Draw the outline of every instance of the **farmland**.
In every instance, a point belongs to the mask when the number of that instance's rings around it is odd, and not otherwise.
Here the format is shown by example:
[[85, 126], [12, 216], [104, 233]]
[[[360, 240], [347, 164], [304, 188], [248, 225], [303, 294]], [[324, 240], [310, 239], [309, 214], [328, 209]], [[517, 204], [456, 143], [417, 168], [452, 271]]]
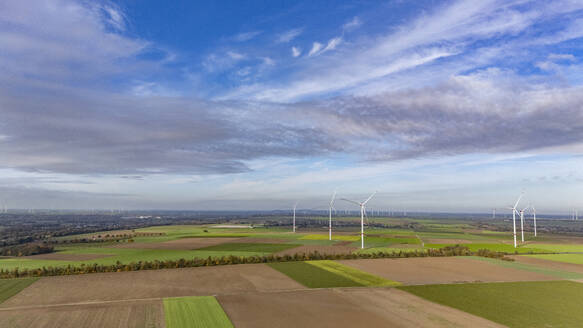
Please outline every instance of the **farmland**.
[[512, 327], [576, 327], [583, 322], [583, 313], [579, 309], [579, 305], [583, 300], [583, 284], [569, 281], [551, 281], [547, 282], [526, 282], [442, 285], [408, 286], [397, 287], [431, 301], [456, 308], [469, 313]]
[[164, 299], [164, 309], [166, 321], [166, 328], [204, 328], [208, 327], [225, 328], [233, 328], [232, 324], [224, 312], [221, 306], [213, 296], [200, 296], [196, 297], [168, 298]]
[[[527, 242], [515, 249], [507, 232], [476, 228], [472, 223], [455, 220], [449, 224], [441, 220], [387, 219], [386, 223], [407, 222], [402, 228], [371, 227], [366, 228], [365, 249], [360, 249], [359, 231], [351, 228], [336, 228], [330, 241], [326, 228], [301, 228], [294, 234], [289, 229], [227, 225], [188, 225], [154, 226], [129, 230], [93, 232], [84, 235], [82, 241], [76, 236], [59, 237], [53, 253], [0, 258], [0, 269], [23, 270], [44, 267], [69, 266], [120, 265], [121, 271], [132, 263], [175, 261], [172, 267], [163, 269], [43, 277], [39, 279], [3, 279], [0, 290], [4, 298], [0, 306], [0, 325], [8, 327], [34, 327], [51, 321], [63, 327], [89, 326], [89, 320], [106, 326], [151, 327], [180, 327], [194, 324], [230, 327], [273, 327], [322, 326], [323, 317], [336, 327], [357, 326], [365, 319], [370, 327], [402, 326], [409, 327], [495, 327], [516, 325], [491, 315], [495, 308], [482, 312], [430, 296], [441, 292], [423, 292], [407, 288], [412, 287], [469, 286], [461, 291], [452, 291], [452, 295], [471, 298], [482, 291], [479, 286], [489, 285], [485, 303], [495, 296], [521, 292], [531, 282], [539, 292], [528, 296], [537, 297], [550, 289], [544, 283], [566, 282], [583, 279], [583, 262], [577, 261], [581, 254], [555, 254], [562, 252], [577, 252], [583, 244], [582, 237], [541, 233], [537, 240], [527, 233]], [[261, 263], [214, 266], [214, 260], [205, 263], [210, 266], [179, 268], [180, 259], [218, 259], [230, 256], [238, 258], [288, 256], [281, 261]], [[427, 257], [427, 251], [460, 244], [475, 252], [482, 249], [511, 254], [504, 259], [469, 256], [447, 256]], [[396, 254], [395, 258], [352, 259], [355, 255], [372, 256], [380, 252]], [[553, 309], [549, 308], [547, 323], [568, 326], [571, 322], [557, 320]], [[530, 312], [530, 302], [515, 304], [515, 311]], [[341, 259], [332, 257], [325, 260], [309, 258], [316, 254], [342, 255]], [[124, 234], [129, 237], [114, 240], [109, 237]], [[426, 255], [409, 257], [410, 251]]]
[[15, 295], [19, 293], [20, 291], [36, 281], [38, 279], [32, 278], [28, 278], [24, 279], [12, 279], [0, 280], [0, 304]]
[[[477, 230], [468, 224], [455, 222], [450, 225], [433, 220], [418, 220], [426, 226], [425, 231], [417, 231], [412, 228], [368, 228], [365, 243], [368, 248], [360, 250], [359, 232], [342, 229], [334, 233], [331, 242], [326, 232], [315, 229], [304, 229], [295, 234], [281, 228], [216, 228], [211, 225], [154, 226], [132, 230], [96, 232], [82, 235], [56, 238], [59, 242], [55, 248], [56, 253], [18, 257], [11, 257], [0, 259], [0, 269], [9, 270], [16, 269], [36, 269], [44, 267], [59, 267], [87, 265], [109, 265], [117, 263], [127, 264], [142, 261], [158, 261], [229, 256], [248, 257], [274, 254], [287, 255], [318, 252], [326, 254], [348, 254], [354, 252], [369, 254], [381, 251], [386, 252], [408, 252], [417, 250], [436, 249], [455, 244], [461, 244], [473, 251], [481, 249], [510, 253], [546, 253], [577, 250], [582, 248], [576, 244], [564, 244], [561, 236], [543, 235], [544, 243], [528, 243], [516, 249], [509, 243], [510, 235], [495, 231]], [[115, 241], [107, 238], [126, 234], [132, 237]], [[74, 242], [83, 238], [92, 242]], [[391, 219], [387, 219], [387, 223], [392, 223]]]

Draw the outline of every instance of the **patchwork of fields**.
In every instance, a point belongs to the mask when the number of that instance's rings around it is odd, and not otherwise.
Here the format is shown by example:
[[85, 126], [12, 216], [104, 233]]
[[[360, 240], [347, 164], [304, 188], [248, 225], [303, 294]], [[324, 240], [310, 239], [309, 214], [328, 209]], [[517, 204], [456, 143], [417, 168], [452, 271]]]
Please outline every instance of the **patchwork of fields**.
[[[354, 327], [366, 320], [368, 327], [503, 327], [571, 327], [583, 320], [576, 308], [582, 294], [583, 266], [583, 240], [549, 235], [514, 248], [507, 233], [469, 230], [464, 224], [449, 230], [435, 222], [435, 231], [414, 231], [406, 229], [368, 229], [365, 241], [367, 248], [361, 250], [358, 232], [336, 231], [331, 242], [326, 231], [301, 231], [295, 234], [281, 229], [236, 229], [199, 226], [162, 226], [135, 230], [153, 235], [136, 235], [131, 241], [115, 242], [66, 243], [59, 246], [57, 253], [0, 259], [0, 269], [28, 269], [55, 266], [105, 264], [232, 256], [242, 257], [320, 252], [334, 254], [422, 251], [461, 243], [472, 250], [486, 249], [514, 254], [511, 261], [479, 257], [426, 257], [379, 259], [302, 261], [218, 266], [19, 279], [0, 280], [0, 327], [35, 327], [49, 325], [64, 327], [276, 327], [318, 326], [323, 327]], [[91, 239], [103, 232], [84, 236]]]

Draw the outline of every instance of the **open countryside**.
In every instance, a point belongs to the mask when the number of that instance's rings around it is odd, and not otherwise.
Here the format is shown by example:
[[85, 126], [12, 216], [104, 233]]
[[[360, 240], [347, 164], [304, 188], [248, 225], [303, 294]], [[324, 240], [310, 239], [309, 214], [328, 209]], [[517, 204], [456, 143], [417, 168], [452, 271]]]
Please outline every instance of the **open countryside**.
[[[525, 302], [514, 302], [508, 311], [528, 314], [534, 304], [529, 303], [544, 293], [546, 302], [577, 304], [581, 297], [576, 291], [583, 278], [583, 265], [565, 262], [565, 257], [583, 255], [583, 237], [546, 232], [553, 221], [541, 219], [541, 234], [535, 238], [531, 228], [527, 231], [527, 241], [514, 250], [511, 233], [500, 231], [509, 223], [504, 221], [450, 219], [394, 218], [374, 218], [377, 224], [366, 227], [365, 243], [371, 247], [359, 248], [359, 233], [348, 227], [335, 229], [330, 241], [326, 230], [303, 226], [292, 233], [289, 228], [267, 226], [257, 222], [224, 228], [216, 224], [155, 226], [124, 231], [113, 230], [57, 238], [54, 252], [38, 255], [7, 257], [0, 259], [2, 303], [0, 325], [10, 327], [33, 327], [53, 321], [64, 327], [83, 326], [87, 316], [105, 325], [168, 327], [199, 327], [188, 322], [200, 322], [200, 327], [270, 327], [274, 322], [283, 327], [293, 327], [298, 323], [289, 316], [290, 307], [303, 314], [300, 322], [308, 326], [317, 325], [322, 311], [331, 316], [330, 323], [340, 325], [365, 319], [374, 327], [389, 324], [401, 327], [425, 326], [444, 327], [452, 326], [521, 327], [525, 321], [532, 327], [567, 326], [578, 320], [575, 312], [567, 319], [559, 315], [556, 307], [539, 306], [537, 321], [516, 316], [511, 319], [500, 311], [501, 301], [487, 301], [493, 308], [480, 306], [482, 300], [506, 293], [525, 296]], [[269, 312], [243, 306], [249, 302], [263, 303]], [[562, 286], [570, 290], [568, 301], [563, 300]], [[412, 315], [411, 308], [423, 309], [423, 315]], [[345, 217], [344, 222], [358, 222], [358, 218]], [[68, 312], [80, 314], [66, 320]], [[571, 311], [569, 307], [560, 307], [561, 311]], [[67, 294], [61, 291], [66, 284]]]
[[0, 328], [552, 328], [583, 328], [583, 130], [583, 0], [384, 0], [380, 1], [248, 0], [193, 1], [189, 0], [0, 0]]

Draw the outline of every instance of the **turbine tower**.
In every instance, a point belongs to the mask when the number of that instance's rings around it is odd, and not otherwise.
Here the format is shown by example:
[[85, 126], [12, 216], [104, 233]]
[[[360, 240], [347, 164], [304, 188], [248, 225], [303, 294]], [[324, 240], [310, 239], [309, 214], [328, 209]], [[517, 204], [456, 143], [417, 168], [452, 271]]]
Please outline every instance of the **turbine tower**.
[[524, 242], [524, 212], [530, 207], [523, 208], [525, 209], [520, 210], [521, 228], [521, 238], [523, 244]]
[[329, 239], [331, 242], [332, 238], [332, 210], [334, 209], [333, 205], [334, 205], [335, 198], [337, 191], [338, 190], [335, 190], [332, 196], [329, 207]]
[[296, 230], [296, 209], [299, 201], [298, 201], [294, 204], [293, 211], [293, 231], [295, 234]]
[[522, 197], [523, 197], [524, 193], [521, 193], [518, 199], [514, 205], [515, 206], [511, 207], [508, 208], [512, 210], [513, 220], [513, 235], [514, 245], [515, 249], [517, 247], [516, 234], [516, 213], [518, 212], [516, 208], [517, 208], [518, 204]]
[[537, 236], [537, 232], [536, 217], [536, 210], [532, 205], [531, 208], [533, 214], [534, 228], [534, 234], [535, 238]]
[[368, 197], [365, 201], [361, 202], [359, 202], [343, 198], [341, 199], [343, 200], [357, 205], [360, 207], [361, 221], [361, 248], [364, 248], [364, 217], [366, 213], [366, 208], [365, 210], [366, 203], [378, 192], [376, 191]]

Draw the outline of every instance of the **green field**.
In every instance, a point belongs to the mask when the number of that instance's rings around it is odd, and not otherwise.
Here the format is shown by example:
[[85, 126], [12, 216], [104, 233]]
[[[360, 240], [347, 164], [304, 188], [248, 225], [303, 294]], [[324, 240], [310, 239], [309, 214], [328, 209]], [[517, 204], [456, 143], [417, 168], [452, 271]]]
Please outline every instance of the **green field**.
[[535, 255], [526, 255], [528, 256], [542, 259], [561, 262], [577, 264], [583, 264], [583, 254], [539, 254]]
[[550, 281], [548, 282], [524, 282], [428, 285], [396, 287], [434, 302], [453, 307], [472, 314], [512, 327], [580, 327], [583, 320], [583, 311], [579, 310], [583, 299], [583, 284], [569, 281]]
[[292, 248], [301, 246], [297, 244], [282, 244], [260, 243], [224, 243], [226, 244], [221, 244], [207, 247], [199, 249], [199, 251], [210, 251], [235, 252], [248, 252], [255, 253], [268, 254], [281, 251]]
[[521, 270], [539, 273], [555, 277], [562, 279], [583, 279], [583, 274], [579, 273], [553, 269], [526, 264], [515, 261], [506, 261], [497, 259], [482, 257], [473, 256], [468, 258], [475, 260], [484, 261], [505, 267]]
[[583, 253], [583, 244], [532, 244], [524, 246], [528, 248], [533, 248], [545, 250], [551, 252], [555, 252], [559, 253], [566, 252], [570, 252], [577, 253], [575, 252]]
[[87, 265], [98, 264], [109, 265], [114, 264], [118, 261], [122, 263], [128, 263], [142, 261], [151, 261], [178, 260], [182, 258], [186, 259], [229, 256], [260, 256], [270, 254], [269, 252], [235, 251], [189, 250], [142, 249], [131, 249], [96, 247], [80, 247], [76, 248], [64, 248], [62, 254], [103, 254], [111, 256], [91, 260], [79, 261], [41, 260], [22, 258], [0, 259], [0, 269], [26, 268], [33, 269], [52, 266], [53, 267], [72, 265], [79, 265], [83, 264]]
[[39, 278], [27, 278], [25, 279], [12, 279], [0, 280], [0, 304], [8, 299], [13, 296], [17, 294], [22, 290], [30, 285], [35, 282]]
[[[333, 233], [332, 237], [332, 241], [355, 241], [360, 240], [360, 236], [342, 235], [334, 235]], [[329, 235], [317, 234], [308, 234], [310, 235], [305, 235], [299, 238], [301, 240], [329, 240]]]
[[167, 328], [207, 328], [211, 327], [222, 328], [232, 328], [233, 326], [231, 322], [218, 302], [213, 296], [196, 296], [192, 297], [169, 298], [163, 299], [166, 325]]
[[310, 261], [305, 263], [312, 265], [354, 281], [364, 286], [395, 286], [400, 285], [400, 283], [382, 278], [359, 270], [342, 264], [334, 261], [323, 260], [321, 261]]
[[[533, 247], [520, 246], [516, 248], [512, 245], [508, 244], [494, 243], [472, 243], [468, 244], [461, 244], [467, 247], [472, 251], [477, 251], [481, 249], [487, 249], [492, 251], [501, 252], [512, 254], [517, 253], [521, 254], [536, 253], [549, 253], [549, 250], [541, 249]], [[425, 244], [425, 248], [433, 248], [438, 249], [452, 244]]]
[[270, 263], [268, 265], [300, 283], [305, 286], [311, 288], [321, 288], [344, 287], [362, 287], [363, 285], [353, 280], [326, 270], [314, 265], [309, 264], [306, 262], [283, 262], [281, 263]]
[[412, 252], [419, 251], [421, 252], [426, 250], [420, 246], [422, 245], [419, 245], [419, 247], [411, 248], [407, 247], [407, 248], [385, 247], [375, 247], [360, 249], [356, 251], [356, 253], [363, 254], [370, 254], [382, 252], [387, 253], [391, 253], [396, 252], [394, 253], [405, 252]]
[[394, 286], [399, 285], [399, 283], [381, 278], [344, 265], [337, 262], [324, 260], [325, 261], [288, 262], [267, 264], [307, 287], [312, 288], [352, 287], [375, 286]]

